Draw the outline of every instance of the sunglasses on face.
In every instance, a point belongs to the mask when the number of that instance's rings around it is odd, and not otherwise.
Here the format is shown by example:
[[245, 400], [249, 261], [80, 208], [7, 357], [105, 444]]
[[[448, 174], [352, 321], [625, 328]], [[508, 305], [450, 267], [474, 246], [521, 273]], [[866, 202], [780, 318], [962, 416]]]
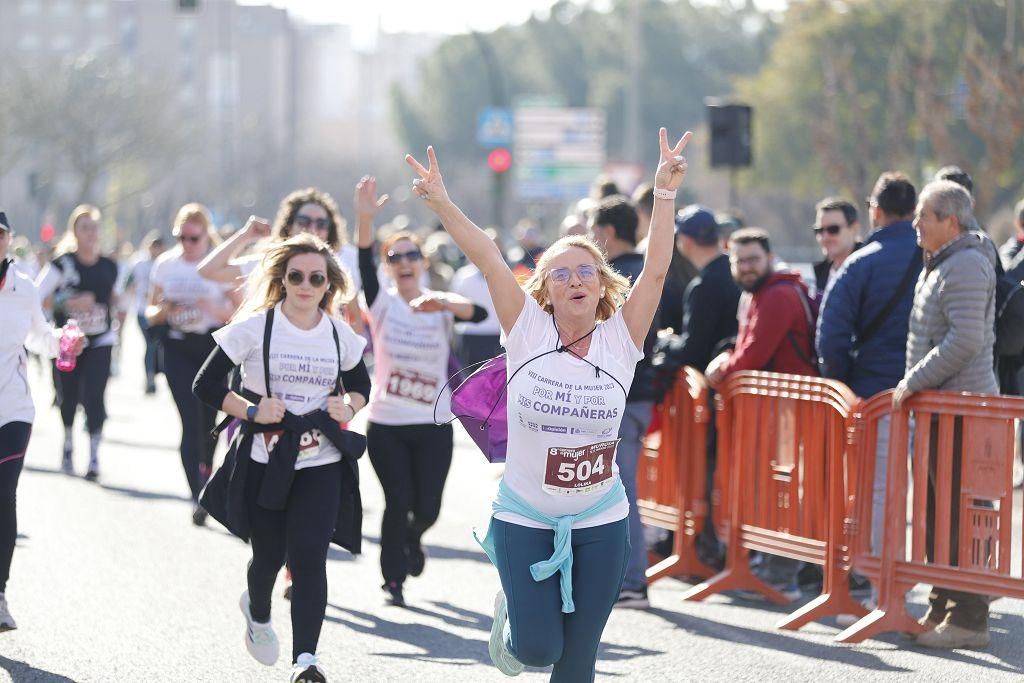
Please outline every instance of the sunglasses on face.
[[836, 224], [820, 226], [813, 226], [812, 229], [815, 235], [820, 237], [824, 233], [834, 236], [839, 234], [843, 226]]
[[411, 250], [413, 251], [401, 252], [388, 251], [387, 256], [387, 261], [392, 264], [400, 263], [403, 259], [411, 263], [417, 262], [421, 260], [423, 256], [422, 252], [418, 250]]
[[177, 238], [180, 242], [185, 243], [190, 243], [194, 244], [198, 243], [202, 240], [203, 236], [201, 235], [179, 235]]
[[[590, 264], [583, 264], [575, 267], [575, 272], [580, 281], [585, 282], [590, 282], [597, 278], [598, 271], [597, 266]], [[568, 283], [574, 270], [564, 267], [553, 268], [548, 272], [554, 282], [561, 284]]]
[[315, 218], [301, 214], [296, 216], [293, 222], [299, 229], [309, 229], [311, 226], [318, 230], [326, 231], [329, 227], [330, 223], [328, 218]]
[[[293, 270], [287, 273], [286, 278], [289, 284], [296, 286], [301, 286], [306, 280], [306, 276], [304, 272]], [[318, 272], [314, 272], [308, 275], [309, 284], [315, 288], [323, 287], [327, 280], [326, 276], [322, 273]]]

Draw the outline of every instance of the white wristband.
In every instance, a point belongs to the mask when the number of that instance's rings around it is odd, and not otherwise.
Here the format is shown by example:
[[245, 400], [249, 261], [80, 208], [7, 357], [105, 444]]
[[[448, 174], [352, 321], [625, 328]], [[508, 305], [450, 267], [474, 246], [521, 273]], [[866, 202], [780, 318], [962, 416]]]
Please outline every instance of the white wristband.
[[660, 199], [671, 200], [676, 198], [677, 192], [676, 190], [670, 190], [662, 188], [656, 188], [653, 190], [653, 194], [656, 199]]

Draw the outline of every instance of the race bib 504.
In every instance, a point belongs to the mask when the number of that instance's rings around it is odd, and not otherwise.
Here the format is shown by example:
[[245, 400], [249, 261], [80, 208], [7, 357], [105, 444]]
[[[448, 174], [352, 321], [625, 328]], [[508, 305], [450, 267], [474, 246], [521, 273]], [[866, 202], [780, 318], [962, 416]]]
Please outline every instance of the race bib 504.
[[557, 495], [576, 495], [593, 493], [605, 489], [611, 482], [615, 453], [618, 439], [575, 448], [550, 447], [547, 453], [543, 488], [547, 493]]

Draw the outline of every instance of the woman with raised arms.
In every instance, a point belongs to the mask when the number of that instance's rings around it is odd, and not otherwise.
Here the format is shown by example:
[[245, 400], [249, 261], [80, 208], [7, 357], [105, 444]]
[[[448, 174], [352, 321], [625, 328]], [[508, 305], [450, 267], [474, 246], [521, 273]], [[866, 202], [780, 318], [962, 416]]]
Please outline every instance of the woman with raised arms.
[[[628, 388], [659, 301], [673, 250], [673, 198], [688, 169], [682, 153], [692, 134], [687, 131], [673, 148], [664, 128], [659, 131], [661, 156], [655, 179], [655, 202], [644, 269], [632, 287], [609, 266], [600, 249], [586, 236], [568, 236], [557, 241], [545, 252], [533, 274], [521, 288], [493, 242], [448, 197], [434, 151], [428, 146], [428, 168], [409, 155], [405, 158], [419, 176], [412, 190], [435, 212], [459, 247], [484, 274], [502, 330], [507, 356], [508, 455], [484, 547], [499, 573], [502, 589], [497, 594], [489, 650], [495, 666], [509, 677], [519, 674], [525, 666], [553, 666], [551, 681], [592, 681], [601, 635], [623, 581], [629, 543], [627, 521], [628, 504], [615, 462], [616, 440]], [[528, 371], [515, 372], [529, 361]]]

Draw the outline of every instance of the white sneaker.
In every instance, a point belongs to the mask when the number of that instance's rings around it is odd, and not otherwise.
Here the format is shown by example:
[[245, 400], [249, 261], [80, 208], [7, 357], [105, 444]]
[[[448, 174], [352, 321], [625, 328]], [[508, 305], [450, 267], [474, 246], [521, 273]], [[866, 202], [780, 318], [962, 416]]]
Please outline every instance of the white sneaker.
[[15, 621], [10, 613], [6, 598], [4, 593], [0, 593], [0, 632], [2, 632], [16, 629], [17, 626]]
[[492, 662], [497, 669], [507, 676], [517, 676], [523, 671], [524, 665], [516, 659], [508, 650], [504, 636], [504, 630], [508, 617], [506, 600], [503, 591], [499, 590], [496, 595], [494, 605], [494, 616], [488, 648]]
[[249, 595], [247, 590], [242, 593], [239, 603], [239, 606], [247, 622], [245, 638], [246, 647], [251, 656], [259, 662], [268, 666], [274, 666], [279, 656], [279, 643], [271, 622], [261, 623], [254, 621], [251, 615]]
[[327, 680], [322, 669], [320, 668], [318, 658], [316, 655], [308, 653], [300, 653], [293, 667], [290, 680], [290, 683], [326, 683]]

